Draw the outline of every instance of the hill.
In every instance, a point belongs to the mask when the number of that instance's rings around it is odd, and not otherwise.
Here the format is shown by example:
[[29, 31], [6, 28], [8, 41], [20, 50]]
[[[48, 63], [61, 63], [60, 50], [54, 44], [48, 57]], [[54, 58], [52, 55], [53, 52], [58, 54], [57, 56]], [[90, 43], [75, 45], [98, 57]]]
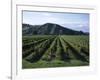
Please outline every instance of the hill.
[[73, 29], [66, 28], [60, 25], [52, 23], [45, 23], [47, 24], [39, 25], [34, 25], [26, 24], [22, 24], [22, 31], [23, 35], [86, 35], [87, 33], [81, 31], [71, 30]]

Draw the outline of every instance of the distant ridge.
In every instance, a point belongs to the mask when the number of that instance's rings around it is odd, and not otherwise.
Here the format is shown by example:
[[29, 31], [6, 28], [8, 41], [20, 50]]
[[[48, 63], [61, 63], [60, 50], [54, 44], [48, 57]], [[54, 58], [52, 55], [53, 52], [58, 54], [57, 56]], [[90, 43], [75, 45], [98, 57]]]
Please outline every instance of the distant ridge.
[[46, 23], [42, 25], [34, 25], [26, 24], [22, 24], [22, 34], [25, 35], [87, 35], [89, 34], [81, 31], [78, 31], [67, 28], [64, 27], [58, 24], [50, 23]]

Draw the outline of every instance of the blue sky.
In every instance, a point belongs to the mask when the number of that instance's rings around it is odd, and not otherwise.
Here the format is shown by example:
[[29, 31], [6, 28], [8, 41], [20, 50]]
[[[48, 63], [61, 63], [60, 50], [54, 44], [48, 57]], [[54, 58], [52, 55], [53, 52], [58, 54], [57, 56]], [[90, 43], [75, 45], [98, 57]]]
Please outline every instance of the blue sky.
[[87, 13], [61, 13], [47, 12], [41, 12], [27, 11], [23, 11], [23, 23], [25, 23], [33, 25], [40, 25], [38, 24], [42, 25], [40, 24], [51, 23], [55, 23], [63, 26], [69, 28], [80, 31], [89, 32], [89, 14]]

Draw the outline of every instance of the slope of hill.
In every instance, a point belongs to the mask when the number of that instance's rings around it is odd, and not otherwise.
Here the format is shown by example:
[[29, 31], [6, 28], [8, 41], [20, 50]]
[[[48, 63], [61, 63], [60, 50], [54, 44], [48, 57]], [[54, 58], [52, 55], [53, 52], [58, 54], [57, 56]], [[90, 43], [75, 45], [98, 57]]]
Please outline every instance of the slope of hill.
[[81, 31], [78, 31], [67, 28], [64, 27], [60, 25], [51, 23], [45, 23], [47, 24], [39, 25], [32, 25], [26, 24], [22, 24], [22, 31], [23, 35], [85, 35], [88, 34]]

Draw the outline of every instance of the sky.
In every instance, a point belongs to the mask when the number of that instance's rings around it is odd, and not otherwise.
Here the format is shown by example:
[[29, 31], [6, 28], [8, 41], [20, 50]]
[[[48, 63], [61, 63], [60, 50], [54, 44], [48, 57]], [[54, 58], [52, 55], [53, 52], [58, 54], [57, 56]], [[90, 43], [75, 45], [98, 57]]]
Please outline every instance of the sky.
[[67, 13], [63, 12], [65, 13], [61, 12], [63, 13], [55, 12], [42, 12], [28, 11], [23, 11], [23, 23], [34, 25], [41, 25], [47, 23], [55, 23], [60, 25], [64, 27], [70, 28], [71, 29], [85, 32], [89, 32], [89, 14], [87, 13], [69, 13], [65, 12]]

